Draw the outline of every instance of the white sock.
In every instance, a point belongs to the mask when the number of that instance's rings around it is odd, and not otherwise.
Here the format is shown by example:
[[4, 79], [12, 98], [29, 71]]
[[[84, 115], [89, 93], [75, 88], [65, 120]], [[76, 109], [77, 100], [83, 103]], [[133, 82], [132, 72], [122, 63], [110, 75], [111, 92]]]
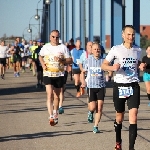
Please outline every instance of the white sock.
[[53, 115], [50, 115], [50, 118], [53, 118]]

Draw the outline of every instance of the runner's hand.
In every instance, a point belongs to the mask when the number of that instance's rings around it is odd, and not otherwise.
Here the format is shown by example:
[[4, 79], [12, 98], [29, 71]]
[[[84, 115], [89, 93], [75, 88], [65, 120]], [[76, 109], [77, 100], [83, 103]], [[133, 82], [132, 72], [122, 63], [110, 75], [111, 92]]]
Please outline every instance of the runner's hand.
[[144, 71], [146, 67], [146, 63], [141, 63], [139, 67], [140, 70], [143, 71]]
[[118, 64], [113, 64], [112, 69], [112, 71], [118, 71], [120, 68], [120, 64], [116, 63]]
[[45, 63], [42, 65], [43, 70], [47, 70], [47, 67]]

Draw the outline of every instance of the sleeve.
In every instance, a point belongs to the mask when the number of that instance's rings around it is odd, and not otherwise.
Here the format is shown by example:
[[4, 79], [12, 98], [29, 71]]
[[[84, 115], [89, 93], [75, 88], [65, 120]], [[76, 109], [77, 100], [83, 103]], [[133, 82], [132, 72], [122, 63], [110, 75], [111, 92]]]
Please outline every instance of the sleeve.
[[115, 54], [115, 47], [112, 47], [105, 59], [110, 62], [114, 60], [112, 59], [114, 59], [116, 55]]
[[88, 71], [88, 59], [86, 59], [83, 63], [83, 67], [84, 71]]
[[39, 54], [41, 56], [45, 56], [44, 50], [45, 48], [45, 46], [43, 46], [40, 51]]
[[84, 50], [80, 57], [80, 62], [82, 65], [85, 60], [86, 52]]

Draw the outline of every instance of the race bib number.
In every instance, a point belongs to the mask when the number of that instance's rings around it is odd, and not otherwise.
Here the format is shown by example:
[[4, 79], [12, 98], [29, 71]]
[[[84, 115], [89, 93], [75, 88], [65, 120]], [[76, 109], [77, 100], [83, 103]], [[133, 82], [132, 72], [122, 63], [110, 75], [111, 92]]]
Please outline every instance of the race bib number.
[[132, 95], [133, 95], [133, 88], [131, 87], [118, 87], [119, 93], [119, 98], [126, 98]]
[[77, 64], [81, 63], [80, 62], [80, 59], [76, 59]]
[[90, 67], [90, 76], [102, 76], [102, 71], [100, 67]]
[[21, 53], [21, 57], [24, 57], [26, 55], [23, 53]]
[[48, 71], [44, 72], [46, 71], [43, 72], [44, 76], [53, 77], [57, 77], [64, 76], [64, 72], [46, 72]]

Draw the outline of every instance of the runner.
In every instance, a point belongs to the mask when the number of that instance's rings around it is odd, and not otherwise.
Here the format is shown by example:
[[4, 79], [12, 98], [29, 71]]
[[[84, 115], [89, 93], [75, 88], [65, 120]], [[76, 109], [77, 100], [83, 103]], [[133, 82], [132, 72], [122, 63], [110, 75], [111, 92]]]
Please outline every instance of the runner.
[[[134, 146], [137, 135], [137, 118], [138, 110], [140, 103], [140, 87], [138, 83], [139, 82], [138, 75], [138, 70], [137, 70], [140, 58], [141, 53], [141, 49], [133, 44], [135, 37], [135, 30], [133, 26], [131, 25], [127, 25], [123, 28], [122, 32], [123, 44], [114, 46], [112, 47], [102, 65], [102, 69], [106, 71], [116, 71], [116, 75], [114, 76], [113, 97], [114, 106], [116, 111], [116, 119], [114, 123], [115, 130], [116, 134], [116, 143], [115, 150], [122, 150], [122, 146], [121, 145], [122, 141], [121, 136], [122, 123], [124, 118], [125, 108], [125, 103], [127, 100], [127, 103], [129, 111], [129, 124], [130, 122], [129, 131], [129, 150], [134, 150]], [[113, 66], [110, 66], [110, 62], [114, 59], [114, 63]]]
[[82, 41], [78, 40], [76, 42], [76, 48], [75, 48], [71, 50], [71, 54], [73, 61], [72, 68], [73, 76], [74, 74], [75, 87], [77, 91], [76, 97], [80, 97], [81, 95], [80, 88], [81, 82], [80, 80], [81, 76], [81, 72], [79, 66], [80, 58], [83, 52], [84, 54], [85, 50], [82, 48], [81, 47], [81, 42]]
[[[100, 67], [103, 61], [103, 59], [101, 56], [101, 52], [100, 45], [97, 43], [93, 43], [92, 48], [92, 53], [91, 57], [89, 57], [85, 60], [83, 64], [82, 77], [82, 85], [84, 88], [87, 83], [87, 91], [89, 99], [88, 109], [92, 114], [93, 116], [94, 111], [96, 111], [95, 116], [95, 123], [93, 128], [93, 132], [95, 133], [99, 133], [100, 132], [98, 129], [98, 124], [100, 121], [102, 114], [103, 105], [104, 101], [105, 93], [105, 84], [104, 73], [101, 69]], [[85, 72], [87, 72], [87, 74], [86, 83], [85, 81]]]
[[42, 47], [42, 43], [41, 45], [42, 41], [40, 39], [38, 40], [37, 41], [38, 48], [36, 48], [34, 53], [35, 53], [36, 56], [34, 57], [36, 58], [35, 61], [37, 72], [37, 83], [36, 88], [43, 88], [43, 69], [39, 60], [39, 54]]
[[[141, 71], [144, 71], [143, 78], [143, 80], [145, 83], [146, 88], [147, 92], [147, 96], [150, 101], [150, 44], [146, 49], [146, 53], [147, 55], [142, 58], [142, 62], [139, 67]], [[150, 106], [150, 102], [149, 101], [148, 106]]]
[[[92, 56], [92, 44], [93, 44], [90, 40], [88, 43], [87, 41], [86, 50], [82, 55], [81, 54], [79, 65], [80, 69], [82, 72], [80, 73], [83, 73], [83, 65], [86, 59]], [[87, 101], [89, 113], [88, 111], [88, 122], [91, 123], [92, 123], [94, 118], [93, 117], [93, 110], [91, 113], [89, 106], [89, 98], [87, 95]], [[83, 92], [82, 94], [81, 92], [81, 95], [84, 94], [84, 89], [83, 87], [80, 88], [83, 88], [79, 90], [81, 91], [82, 89]], [[85, 73], [84, 71], [85, 79], [87, 76], [86, 71]]]
[[[64, 84], [64, 64], [71, 64], [72, 62], [72, 60], [66, 46], [59, 44], [59, 31], [57, 30], [53, 30], [50, 34], [50, 43], [44, 45], [40, 52], [39, 60], [43, 68], [43, 80], [46, 87], [47, 97], [47, 106], [49, 114], [49, 122], [52, 127], [58, 123], [58, 115], [59, 99], [60, 91]], [[54, 111], [53, 108], [53, 102], [54, 104]], [[54, 98], [54, 102], [53, 101]]]
[[23, 73], [27, 70], [25, 70], [27, 62], [28, 57], [29, 45], [28, 46], [25, 40], [24, 42], [24, 48], [22, 49], [21, 50], [22, 66], [22, 73]]
[[11, 46], [10, 52], [12, 55], [12, 59], [11, 60], [13, 64], [14, 73], [14, 77], [19, 77], [20, 75], [19, 70], [20, 72], [20, 64], [21, 58], [20, 53], [21, 51], [19, 46], [18, 45], [18, 41], [15, 41], [14, 45]]
[[5, 71], [6, 67], [5, 69], [6, 65], [6, 60], [8, 47], [6, 46], [5, 45], [5, 41], [3, 40], [1, 40], [0, 45], [0, 71], [1, 79], [5, 80], [4, 79]]
[[[77, 47], [75, 46], [73, 38], [72, 37], [69, 41], [69, 43], [66, 43], [66, 45], [69, 50], [70, 51], [75, 48]], [[72, 81], [73, 80], [72, 77], [73, 76], [72, 71], [72, 64], [69, 64], [67, 67], [68, 74], [70, 74], [70, 80]]]
[[[65, 63], [64, 69], [65, 73], [64, 74], [64, 84], [62, 88], [61, 89], [60, 94], [59, 107], [59, 114], [63, 114], [64, 113], [64, 109], [62, 105], [63, 105], [64, 98], [64, 94], [66, 86], [67, 78], [68, 76], [67, 67]], [[61, 39], [60, 41], [59, 39], [59, 44], [63, 44]]]
[[32, 55], [31, 48], [33, 45], [33, 41], [31, 39], [29, 42], [29, 49], [28, 53], [29, 57], [28, 56], [29, 60], [29, 68], [31, 72], [32, 70]]
[[33, 44], [30, 49], [30, 51], [32, 54], [31, 58], [32, 60], [32, 66], [33, 76], [36, 76], [36, 72], [35, 69], [36, 71], [36, 67], [35, 60], [37, 59], [37, 55], [35, 53], [35, 49], [38, 48], [37, 43], [34, 39]]

